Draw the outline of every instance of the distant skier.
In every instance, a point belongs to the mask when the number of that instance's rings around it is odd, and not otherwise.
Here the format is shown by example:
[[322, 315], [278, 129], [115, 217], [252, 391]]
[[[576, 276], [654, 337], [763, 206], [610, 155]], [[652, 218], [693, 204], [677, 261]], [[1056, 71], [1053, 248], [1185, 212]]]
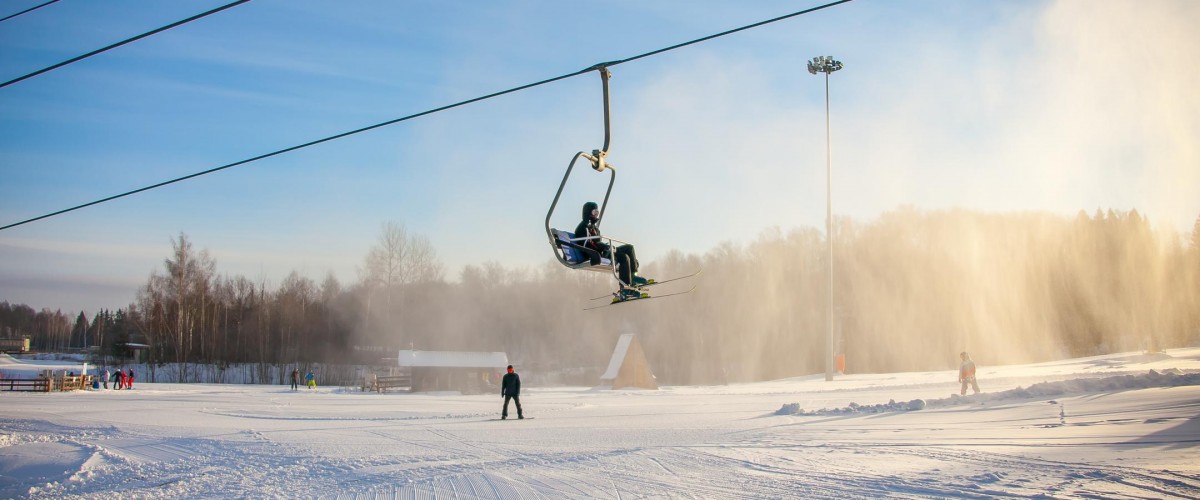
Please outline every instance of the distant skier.
[[976, 366], [974, 362], [970, 357], [966, 351], [960, 353], [961, 362], [959, 374], [959, 381], [961, 385], [960, 395], [965, 396], [968, 385], [971, 385], [975, 395], [980, 392], [976, 379]]
[[109, 381], [111, 377], [111, 373], [109, 369], [105, 368], [103, 376], [102, 382], [103, 380], [103, 388], [108, 390], [109, 386]]
[[135, 376], [134, 375], [134, 371], [131, 367], [128, 371], [128, 374], [126, 382], [126, 388], [131, 390], [133, 385]]
[[501, 419], [507, 419], [509, 400], [511, 399], [515, 404], [518, 416], [518, 419], [523, 419], [522, 407], [519, 400], [520, 386], [520, 377], [515, 373], [512, 365], [507, 365], [507, 372], [502, 379], [501, 388], [501, 394], [504, 399]]
[[291, 388], [293, 391], [297, 390], [300, 382], [300, 376], [298, 368], [294, 368], [291, 374]]
[[312, 371], [310, 371], [305, 375], [306, 384], [309, 389], [315, 389], [316, 387], [315, 377]]
[[111, 378], [112, 386], [112, 390], [120, 390], [120, 381], [123, 377], [123, 371], [118, 369], [112, 375], [112, 380]]

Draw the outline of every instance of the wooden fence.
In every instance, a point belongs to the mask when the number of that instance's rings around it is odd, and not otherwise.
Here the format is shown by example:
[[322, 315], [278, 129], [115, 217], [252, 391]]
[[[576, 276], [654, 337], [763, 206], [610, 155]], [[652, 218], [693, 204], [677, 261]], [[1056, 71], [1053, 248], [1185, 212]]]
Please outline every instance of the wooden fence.
[[91, 388], [94, 377], [89, 375], [68, 375], [64, 372], [46, 374], [34, 379], [0, 379], [0, 391], [25, 392], [49, 392], [83, 390]]
[[382, 393], [388, 389], [397, 388], [403, 388], [408, 391], [412, 392], [412, 381], [411, 374], [407, 373], [399, 373], [401, 374], [387, 376], [372, 374], [365, 375], [361, 389], [363, 391], [374, 391]]
[[18, 392], [49, 392], [50, 383], [50, 379], [5, 379], [0, 381], [0, 390]]

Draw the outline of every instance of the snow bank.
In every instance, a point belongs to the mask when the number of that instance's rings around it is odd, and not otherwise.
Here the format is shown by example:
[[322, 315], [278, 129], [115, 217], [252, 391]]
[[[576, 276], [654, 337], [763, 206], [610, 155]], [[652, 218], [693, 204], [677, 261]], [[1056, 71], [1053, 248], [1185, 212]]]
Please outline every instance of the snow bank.
[[864, 405], [852, 402], [847, 407], [804, 411], [797, 402], [785, 404], [773, 414], [781, 415], [819, 416], [913, 411], [928, 408], [938, 408], [966, 404], [980, 404], [1011, 401], [1022, 401], [1063, 396], [1162, 387], [1200, 385], [1200, 373], [1185, 373], [1177, 369], [1169, 369], [1162, 372], [1152, 370], [1142, 375], [1122, 375], [1099, 378], [1083, 378], [1052, 382], [1044, 382], [997, 393], [984, 393], [968, 396], [952, 395], [948, 398], [927, 401], [920, 399], [898, 402], [893, 399], [887, 403]]

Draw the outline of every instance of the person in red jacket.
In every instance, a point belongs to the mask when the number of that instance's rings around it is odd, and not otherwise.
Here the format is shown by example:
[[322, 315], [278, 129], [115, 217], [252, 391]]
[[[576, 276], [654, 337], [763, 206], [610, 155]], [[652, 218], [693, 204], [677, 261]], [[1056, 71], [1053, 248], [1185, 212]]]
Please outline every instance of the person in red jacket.
[[960, 366], [959, 377], [959, 381], [961, 385], [960, 395], [965, 395], [968, 385], [972, 386], [975, 395], [980, 392], [976, 379], [976, 366], [966, 351], [960, 353], [960, 358], [962, 362]]
[[507, 365], [507, 372], [502, 379], [501, 388], [501, 394], [504, 400], [501, 419], [507, 419], [509, 401], [510, 399], [515, 403], [518, 416], [518, 419], [523, 419], [523, 413], [521, 404], [519, 400], [520, 386], [520, 378], [515, 372], [512, 365]]
[[135, 378], [134, 371], [131, 367], [128, 371], [128, 374], [126, 382], [126, 388], [131, 390]]

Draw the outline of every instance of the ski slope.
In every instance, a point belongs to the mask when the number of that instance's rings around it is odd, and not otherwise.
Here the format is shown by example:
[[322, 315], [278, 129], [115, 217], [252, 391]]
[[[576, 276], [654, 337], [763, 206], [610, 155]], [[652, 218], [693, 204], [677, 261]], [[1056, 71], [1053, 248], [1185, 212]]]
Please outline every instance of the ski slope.
[[[979, 366], [980, 396], [958, 397], [955, 371], [846, 375], [828, 383], [818, 376], [751, 384], [703, 387], [666, 387], [657, 391], [602, 391], [577, 387], [526, 388], [521, 397], [527, 414], [537, 419], [496, 421], [503, 400], [497, 395], [363, 393], [343, 388], [292, 391], [284, 386], [137, 384], [134, 390], [40, 394], [0, 393], [0, 498], [340, 497], [345, 498], [838, 498], [1017, 497], [1200, 498], [1200, 348], [1149, 355], [1130, 353], [1021, 366]], [[917, 398], [926, 402], [925, 410], [898, 410]], [[0, 368], [9, 374], [27, 367], [12, 360]]]

